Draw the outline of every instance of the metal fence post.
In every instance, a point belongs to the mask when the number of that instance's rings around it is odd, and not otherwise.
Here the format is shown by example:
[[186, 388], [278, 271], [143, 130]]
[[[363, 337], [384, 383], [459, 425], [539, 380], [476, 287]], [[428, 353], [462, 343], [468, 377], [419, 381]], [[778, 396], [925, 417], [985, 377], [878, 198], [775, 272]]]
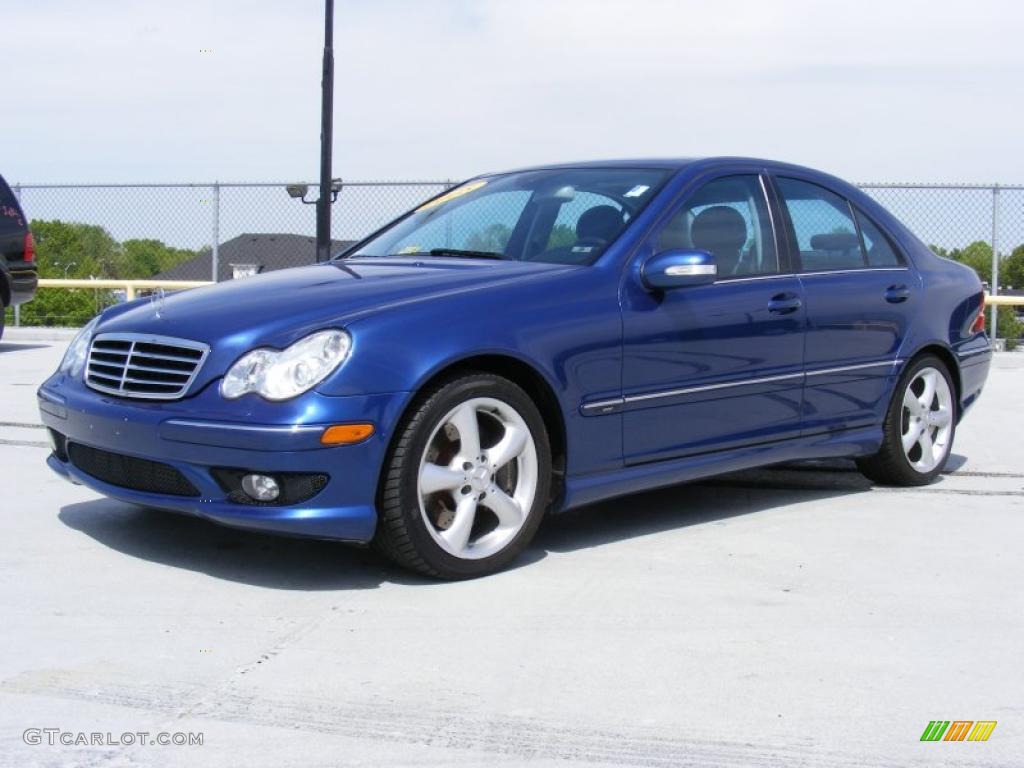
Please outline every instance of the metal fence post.
[[215, 181], [213, 185], [213, 189], [212, 204], [213, 208], [212, 217], [212, 248], [211, 252], [212, 272], [212, 281], [217, 283], [219, 271], [219, 215], [220, 187], [219, 182]]
[[[992, 189], [992, 278], [990, 290], [990, 295], [997, 296], [999, 292], [999, 255], [998, 251], [999, 237], [999, 185], [995, 184]], [[998, 309], [996, 304], [991, 305], [991, 337], [994, 342], [998, 335], [997, 327]]]
[[[14, 326], [16, 327], [20, 326], [20, 305], [15, 305], [13, 308], [13, 312]], [[21, 188], [20, 184], [14, 184], [14, 194], [20, 206], [21, 200]]]

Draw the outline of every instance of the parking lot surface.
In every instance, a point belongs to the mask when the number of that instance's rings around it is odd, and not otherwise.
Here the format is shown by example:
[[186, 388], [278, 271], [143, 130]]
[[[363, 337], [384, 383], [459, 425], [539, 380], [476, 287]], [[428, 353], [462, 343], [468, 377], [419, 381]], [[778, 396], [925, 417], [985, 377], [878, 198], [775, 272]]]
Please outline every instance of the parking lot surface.
[[[366, 549], [228, 530], [198, 519], [127, 506], [57, 479], [43, 463], [48, 451], [35, 406], [34, 389], [56, 366], [65, 345], [11, 330], [0, 344], [0, 604], [4, 608], [0, 669], [0, 766], [564, 765], [669, 766], [1024, 766], [1024, 460], [1024, 353], [998, 354], [983, 399], [961, 425], [949, 470], [935, 486], [911, 490], [874, 488], [846, 463], [808, 464], [747, 472], [611, 501], [548, 520], [517, 568], [464, 584], [431, 582], [397, 570]], [[31, 728], [102, 734], [150, 733], [131, 745], [26, 745], [23, 733]], [[998, 724], [987, 742], [920, 742], [931, 720], [995, 720]], [[149, 745], [160, 732], [203, 734], [203, 745]]]

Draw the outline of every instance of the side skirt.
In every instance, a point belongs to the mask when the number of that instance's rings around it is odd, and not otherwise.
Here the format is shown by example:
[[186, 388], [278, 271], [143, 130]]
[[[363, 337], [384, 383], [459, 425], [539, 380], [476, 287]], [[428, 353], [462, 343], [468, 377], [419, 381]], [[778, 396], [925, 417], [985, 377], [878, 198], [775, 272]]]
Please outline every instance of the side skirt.
[[552, 510], [559, 512], [610, 498], [701, 479], [726, 473], [788, 461], [829, 458], [849, 458], [872, 454], [878, 450], [882, 439], [881, 426], [864, 428], [739, 448], [731, 450], [627, 467], [606, 473], [566, 478], [565, 491], [562, 505]]

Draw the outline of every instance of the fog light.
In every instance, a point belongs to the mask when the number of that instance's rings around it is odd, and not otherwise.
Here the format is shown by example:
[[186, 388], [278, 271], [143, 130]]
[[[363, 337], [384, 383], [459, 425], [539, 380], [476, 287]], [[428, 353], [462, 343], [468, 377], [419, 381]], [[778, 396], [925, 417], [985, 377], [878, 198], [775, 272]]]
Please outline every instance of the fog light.
[[280, 488], [278, 482], [272, 477], [266, 475], [256, 474], [248, 474], [243, 477], [241, 483], [242, 490], [250, 497], [258, 501], [267, 502], [274, 501], [280, 494]]

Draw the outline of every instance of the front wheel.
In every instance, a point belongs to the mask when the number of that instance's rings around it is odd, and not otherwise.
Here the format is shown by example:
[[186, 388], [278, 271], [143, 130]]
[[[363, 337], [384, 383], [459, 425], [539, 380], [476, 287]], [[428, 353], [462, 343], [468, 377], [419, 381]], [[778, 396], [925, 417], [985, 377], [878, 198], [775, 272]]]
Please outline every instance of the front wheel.
[[883, 442], [877, 454], [857, 460], [858, 468], [871, 479], [882, 484], [905, 486], [928, 485], [941, 473], [951, 452], [956, 426], [956, 403], [950, 374], [944, 362], [934, 355], [925, 355], [912, 362], [900, 377], [883, 426]]
[[506, 566], [522, 551], [536, 531], [549, 500], [551, 460], [546, 428], [536, 405], [518, 385], [499, 376], [480, 373], [456, 377], [428, 391], [398, 431], [383, 472], [378, 501], [379, 521], [374, 543], [387, 556], [402, 566], [433, 576], [452, 579], [468, 578], [494, 572]]

